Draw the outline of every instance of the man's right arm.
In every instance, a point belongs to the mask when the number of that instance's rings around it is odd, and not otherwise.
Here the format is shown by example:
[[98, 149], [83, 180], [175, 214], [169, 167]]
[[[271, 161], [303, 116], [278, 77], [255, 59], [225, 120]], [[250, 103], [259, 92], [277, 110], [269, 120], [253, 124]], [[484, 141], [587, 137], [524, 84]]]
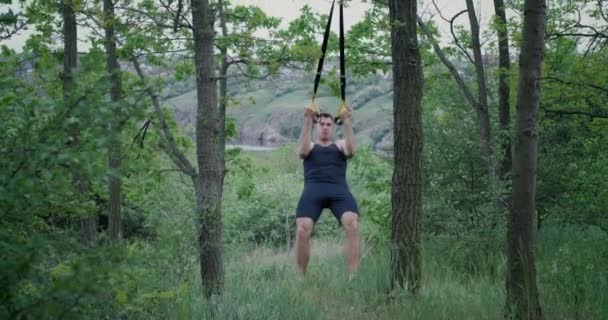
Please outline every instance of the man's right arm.
[[314, 111], [308, 107], [304, 109], [305, 111], [304, 119], [302, 128], [298, 142], [298, 154], [301, 159], [306, 158], [314, 145], [314, 144], [311, 140], [311, 135], [312, 127], [313, 123]]

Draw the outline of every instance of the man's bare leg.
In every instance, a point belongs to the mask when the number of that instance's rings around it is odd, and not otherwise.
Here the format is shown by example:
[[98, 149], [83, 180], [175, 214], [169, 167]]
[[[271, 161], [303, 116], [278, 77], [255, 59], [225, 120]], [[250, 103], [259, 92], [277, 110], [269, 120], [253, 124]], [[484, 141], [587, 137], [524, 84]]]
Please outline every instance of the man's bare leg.
[[351, 212], [345, 212], [341, 218], [341, 222], [343, 226], [346, 233], [346, 238], [345, 253], [349, 271], [352, 277], [358, 270], [360, 257], [360, 240], [358, 218], [358, 214]]
[[311, 218], [303, 217], [296, 219], [296, 240], [295, 244], [296, 252], [296, 267], [298, 272], [302, 275], [306, 273], [307, 266], [310, 258], [310, 238], [313, 230], [314, 224], [313, 220]]

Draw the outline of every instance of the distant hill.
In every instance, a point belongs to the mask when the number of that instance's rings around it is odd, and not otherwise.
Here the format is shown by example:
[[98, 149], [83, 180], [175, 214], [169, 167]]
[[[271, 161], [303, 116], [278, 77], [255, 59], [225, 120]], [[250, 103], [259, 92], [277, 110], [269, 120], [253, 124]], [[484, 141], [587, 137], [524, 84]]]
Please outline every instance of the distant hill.
[[[263, 80], [242, 79], [244, 77], [230, 77], [228, 87], [229, 97], [228, 116], [236, 120], [238, 135], [229, 143], [259, 146], [275, 146], [296, 141], [301, 130], [303, 110], [311, 101], [314, 77], [313, 73], [297, 70], [281, 70], [282, 75]], [[392, 147], [392, 76], [388, 75], [375, 75], [364, 78], [347, 77], [347, 103], [353, 107], [354, 129], [360, 144], [365, 144], [380, 148], [388, 145]], [[194, 122], [196, 114], [196, 95], [194, 78], [168, 83], [160, 96], [171, 96], [164, 102], [173, 107], [175, 118], [187, 134], [194, 138]], [[177, 59], [173, 61], [165, 61], [166, 66], [159, 66], [142, 61], [141, 66], [147, 76], [172, 79], [177, 65], [183, 60]], [[322, 83], [319, 88], [318, 101], [322, 111], [335, 114], [339, 105], [338, 94], [332, 94], [328, 84]], [[29, 78], [33, 70], [32, 63], [27, 63], [18, 71], [25, 80]], [[134, 72], [131, 62], [121, 61], [121, 69], [130, 72]], [[323, 79], [337, 81], [337, 76], [325, 74]], [[326, 70], [331, 69], [334, 62], [326, 62]], [[341, 137], [341, 130], [337, 129], [337, 134]]]
[[[228, 86], [230, 99], [227, 115], [237, 121], [238, 135], [231, 143], [265, 146], [273, 146], [297, 141], [301, 129], [303, 109], [311, 100], [313, 84], [313, 75], [300, 71], [291, 71], [277, 78], [264, 80], [231, 81]], [[353, 113], [355, 134], [361, 143], [380, 147], [384, 144], [392, 142], [392, 80], [390, 76], [376, 75], [361, 79], [347, 79], [347, 101], [354, 109]], [[193, 82], [190, 90], [167, 101], [176, 108], [176, 119], [186, 130], [189, 135], [194, 135], [193, 128], [196, 105], [196, 93]], [[318, 101], [322, 111], [334, 114], [339, 104], [339, 96], [331, 94], [328, 86], [321, 84]], [[340, 129], [337, 135], [341, 135]]]

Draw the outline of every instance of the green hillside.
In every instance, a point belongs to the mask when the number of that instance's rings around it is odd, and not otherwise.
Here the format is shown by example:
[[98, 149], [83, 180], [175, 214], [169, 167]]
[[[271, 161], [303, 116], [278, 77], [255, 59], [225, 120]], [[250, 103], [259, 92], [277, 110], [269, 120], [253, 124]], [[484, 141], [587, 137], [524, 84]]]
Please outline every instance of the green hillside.
[[[312, 75], [297, 73], [294, 79], [261, 80], [244, 82], [235, 81], [229, 84], [229, 96], [228, 117], [233, 117], [237, 121], [238, 135], [231, 143], [263, 145], [278, 145], [296, 141], [301, 128], [302, 110], [310, 101], [312, 93]], [[354, 128], [359, 141], [364, 144], [376, 145], [390, 131], [392, 110], [392, 95], [390, 91], [390, 82], [378, 76], [364, 79], [353, 79], [348, 82], [347, 102], [351, 105], [355, 104], [354, 119]], [[176, 118], [186, 128], [194, 119], [196, 99], [196, 91], [192, 90], [167, 101], [177, 108]], [[331, 94], [328, 86], [321, 85], [318, 97], [318, 102], [322, 110], [334, 114], [339, 104], [339, 97]]]

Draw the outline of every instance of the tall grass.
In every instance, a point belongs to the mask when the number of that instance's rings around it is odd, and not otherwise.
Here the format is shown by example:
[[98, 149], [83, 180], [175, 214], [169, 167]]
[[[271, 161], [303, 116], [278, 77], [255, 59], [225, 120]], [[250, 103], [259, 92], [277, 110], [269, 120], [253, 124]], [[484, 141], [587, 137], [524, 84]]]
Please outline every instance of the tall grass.
[[[390, 256], [386, 245], [376, 243], [362, 259], [360, 271], [353, 281], [349, 283], [342, 251], [342, 237], [314, 240], [308, 273], [304, 278], [295, 273], [293, 255], [261, 247], [248, 253], [235, 250], [229, 256], [226, 263], [226, 285], [224, 295], [213, 302], [217, 319], [403, 319], [502, 319], [505, 299], [504, 272], [505, 255], [497, 254], [499, 261], [482, 260], [488, 255], [480, 251], [479, 258], [469, 254], [466, 259], [480, 259], [477, 269], [469, 271], [461, 268], [461, 242], [470, 240], [439, 238], [426, 238], [423, 250], [423, 284], [419, 297], [413, 297], [403, 290], [389, 295]], [[598, 245], [607, 241], [606, 235], [593, 230], [573, 229], [566, 233], [562, 228], [548, 228], [542, 233], [538, 262], [538, 278], [543, 309], [547, 319], [608, 319], [608, 284], [605, 270], [607, 256], [604, 248], [598, 250]], [[210, 319], [208, 303], [202, 300], [197, 285], [193, 287], [167, 311], [174, 319]], [[497, 236], [494, 241], [501, 241], [502, 236]], [[564, 250], [569, 250], [571, 256], [564, 254]]]

